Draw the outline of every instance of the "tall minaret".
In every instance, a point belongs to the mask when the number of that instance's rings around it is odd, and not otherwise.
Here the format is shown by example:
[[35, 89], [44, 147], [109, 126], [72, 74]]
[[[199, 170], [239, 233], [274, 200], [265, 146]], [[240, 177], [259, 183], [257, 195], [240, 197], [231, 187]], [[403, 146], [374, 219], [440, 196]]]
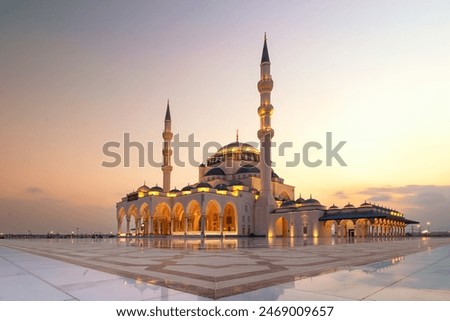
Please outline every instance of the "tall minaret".
[[167, 102], [167, 106], [165, 118], [164, 131], [162, 135], [164, 141], [164, 145], [162, 153], [163, 155], [163, 163], [162, 167], [163, 175], [163, 188], [164, 192], [169, 192], [170, 188], [170, 182], [171, 172], [173, 168], [171, 165], [171, 155], [172, 157], [171, 141], [173, 137], [173, 133], [171, 131], [171, 120], [169, 104], [169, 99]]
[[260, 169], [260, 173], [261, 187], [259, 197], [255, 205], [255, 234], [260, 235], [268, 235], [268, 229], [269, 213], [277, 206], [272, 191], [272, 185], [271, 180], [272, 176], [271, 159], [271, 140], [275, 132], [271, 127], [271, 118], [274, 109], [271, 103], [271, 92], [273, 88], [273, 81], [270, 72], [270, 61], [268, 52], [266, 35], [264, 35], [264, 43], [260, 67], [260, 80], [257, 87], [260, 94], [260, 106], [258, 109], [258, 114], [260, 118], [260, 128], [258, 132], [258, 137], [260, 141], [261, 150]]

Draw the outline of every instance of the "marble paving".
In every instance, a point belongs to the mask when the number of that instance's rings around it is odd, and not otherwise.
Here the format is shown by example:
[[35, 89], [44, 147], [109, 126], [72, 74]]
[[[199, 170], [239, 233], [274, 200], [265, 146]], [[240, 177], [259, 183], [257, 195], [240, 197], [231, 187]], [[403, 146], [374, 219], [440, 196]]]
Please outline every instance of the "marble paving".
[[450, 300], [450, 238], [422, 238], [379, 240], [358, 240], [352, 243], [344, 242], [293, 239], [289, 240], [277, 239], [269, 241], [265, 239], [184, 239], [113, 238], [109, 239], [52, 239], [0, 240], [0, 300], [223, 300]]

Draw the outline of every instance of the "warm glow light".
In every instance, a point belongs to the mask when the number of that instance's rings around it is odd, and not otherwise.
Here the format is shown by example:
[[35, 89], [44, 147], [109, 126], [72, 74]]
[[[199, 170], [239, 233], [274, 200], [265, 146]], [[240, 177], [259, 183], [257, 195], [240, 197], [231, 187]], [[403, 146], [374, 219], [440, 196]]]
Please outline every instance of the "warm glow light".
[[210, 190], [210, 188], [206, 187], [201, 187], [197, 189], [199, 193], [200, 192], [209, 192]]
[[182, 191], [182, 195], [190, 195], [191, 193], [191, 191]]
[[235, 191], [242, 191], [244, 190], [244, 186], [242, 185], [234, 185], [233, 187], [232, 185], [232, 190]]
[[160, 194], [160, 192], [156, 191], [149, 191], [148, 194], [150, 196], [159, 196]]
[[216, 193], [222, 195], [227, 195], [227, 191], [223, 190], [216, 190]]
[[177, 196], [177, 193], [167, 193], [168, 198], [169, 197], [173, 197], [172, 198]]
[[143, 193], [145, 192], [138, 192], [138, 197], [141, 198], [145, 196], [147, 196]]
[[319, 235], [317, 230], [315, 228], [313, 232], [313, 237], [315, 238], [319, 237], [317, 236]]

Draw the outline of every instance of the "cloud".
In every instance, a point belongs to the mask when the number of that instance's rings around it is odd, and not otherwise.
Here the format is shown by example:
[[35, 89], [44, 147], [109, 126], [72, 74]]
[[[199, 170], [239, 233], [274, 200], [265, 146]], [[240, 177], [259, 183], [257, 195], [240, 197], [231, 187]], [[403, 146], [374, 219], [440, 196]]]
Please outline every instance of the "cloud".
[[36, 194], [40, 194], [44, 193], [44, 190], [38, 187], [32, 186], [33, 187], [29, 187], [25, 189], [26, 194], [27, 193]]
[[342, 199], [347, 200], [349, 198], [347, 194], [343, 191], [339, 191], [335, 193], [334, 192], [333, 196], [339, 199]]
[[443, 231], [450, 230], [450, 186], [424, 185], [405, 185], [407, 186], [387, 187], [378, 187], [368, 188], [356, 193], [361, 194], [366, 196], [368, 200], [376, 202], [388, 202], [381, 204], [390, 207], [394, 207], [398, 210], [404, 212], [406, 217], [419, 221], [423, 224], [427, 222], [431, 222], [431, 229]]
[[393, 200], [391, 195], [384, 194], [380, 194], [378, 195], [373, 196], [369, 199], [373, 202], [385, 202]]

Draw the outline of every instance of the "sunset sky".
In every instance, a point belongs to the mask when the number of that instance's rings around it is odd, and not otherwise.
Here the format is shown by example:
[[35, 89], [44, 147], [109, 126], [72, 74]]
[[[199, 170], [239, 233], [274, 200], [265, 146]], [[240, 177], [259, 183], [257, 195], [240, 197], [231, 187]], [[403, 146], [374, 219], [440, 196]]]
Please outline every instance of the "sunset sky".
[[[325, 205], [361, 204], [366, 200], [397, 209], [426, 228], [426, 221], [431, 222], [431, 230], [450, 230], [450, 1], [391, 1], [133, 1], [40, 1], [0, 0], [0, 233], [46, 233], [50, 231], [69, 233], [79, 228], [80, 233], [116, 231], [115, 204], [127, 193], [137, 189], [145, 180], [148, 186], [162, 185], [162, 170], [158, 167], [139, 167], [137, 153], [131, 155], [131, 167], [102, 168], [102, 161], [112, 161], [101, 152], [104, 144], [113, 140], [123, 145], [123, 133], [129, 133], [132, 140], [155, 146], [153, 159], [160, 161], [163, 125], [166, 103], [170, 99], [173, 132], [185, 142], [191, 133], [201, 145], [211, 141], [224, 145], [235, 140], [236, 129], [242, 142], [257, 142], [259, 94], [257, 88], [264, 31], [267, 35], [274, 88], [272, 92], [274, 140], [277, 144], [291, 141], [294, 147], [283, 156], [274, 150], [275, 171], [305, 197], [313, 196]], [[347, 141], [339, 153], [347, 165], [308, 167], [302, 163], [293, 168], [285, 165], [307, 142], [314, 141], [324, 145], [327, 131], [333, 134], [333, 145]], [[198, 168], [188, 165], [173, 168], [172, 187], [181, 188], [198, 180]], [[311, 154], [311, 160], [326, 158], [324, 149]], [[195, 158], [201, 163], [201, 149], [196, 149]]]

